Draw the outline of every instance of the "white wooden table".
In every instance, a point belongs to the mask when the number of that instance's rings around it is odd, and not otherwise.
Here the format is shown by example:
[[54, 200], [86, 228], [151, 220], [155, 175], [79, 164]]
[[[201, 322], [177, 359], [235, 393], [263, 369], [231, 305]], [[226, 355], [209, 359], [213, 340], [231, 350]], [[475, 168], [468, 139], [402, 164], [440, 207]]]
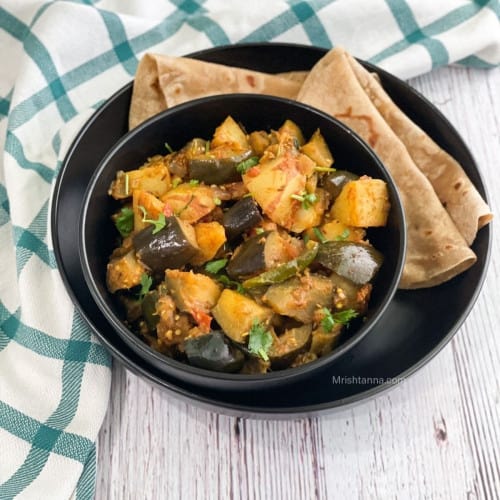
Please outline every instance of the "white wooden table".
[[[110, 406], [98, 441], [97, 499], [282, 499], [465, 499], [500, 498], [500, 251], [498, 234], [494, 233], [493, 255], [485, 285], [475, 307], [463, 326], [441, 353], [416, 374], [389, 392], [355, 407], [338, 411], [326, 416], [291, 421], [247, 420], [212, 413], [181, 401], [140, 379], [115, 363]], [[439, 107], [456, 127], [472, 151], [488, 185], [493, 211], [500, 216], [500, 69], [486, 72], [453, 67], [440, 69], [409, 82]]]

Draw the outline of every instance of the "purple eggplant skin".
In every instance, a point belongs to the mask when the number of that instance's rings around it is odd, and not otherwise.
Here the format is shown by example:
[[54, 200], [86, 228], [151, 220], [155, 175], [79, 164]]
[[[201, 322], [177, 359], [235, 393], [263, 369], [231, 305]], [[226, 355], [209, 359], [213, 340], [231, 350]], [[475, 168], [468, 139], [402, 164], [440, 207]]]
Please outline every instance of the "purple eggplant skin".
[[241, 181], [241, 174], [237, 169], [237, 165], [249, 158], [252, 154], [251, 149], [227, 158], [218, 158], [208, 155], [202, 155], [188, 159], [188, 165], [189, 179], [198, 180], [208, 185], [219, 185]]
[[233, 279], [241, 279], [258, 274], [266, 270], [265, 250], [266, 240], [271, 231], [268, 231], [252, 236], [242, 243], [227, 265], [226, 270], [229, 276]]
[[328, 192], [333, 201], [340, 193], [345, 184], [350, 181], [355, 180], [359, 178], [356, 174], [343, 170], [338, 170], [327, 175], [324, 179], [322, 183], [322, 187]]
[[329, 241], [320, 245], [314, 263], [323, 267], [343, 277], [348, 279], [356, 285], [363, 285], [372, 281], [375, 277], [383, 263], [383, 255], [376, 249], [368, 245], [360, 243], [345, 241]]
[[230, 241], [233, 240], [245, 232], [258, 225], [263, 221], [262, 215], [256, 202], [252, 197], [248, 196], [238, 201], [224, 213], [222, 224], [225, 230], [226, 236]]
[[185, 350], [188, 361], [191, 365], [215, 371], [230, 373], [238, 371], [242, 368], [245, 358], [243, 352], [229, 343], [223, 331], [213, 331], [206, 335], [192, 338], [185, 341]]
[[165, 225], [162, 229], [155, 233], [154, 227], [150, 225], [133, 236], [132, 241], [136, 254], [137, 258], [155, 274], [159, 274], [163, 273], [165, 269], [175, 269], [180, 268], [187, 264], [198, 251], [195, 241], [186, 233], [185, 229], [179, 219], [174, 216], [165, 218]]

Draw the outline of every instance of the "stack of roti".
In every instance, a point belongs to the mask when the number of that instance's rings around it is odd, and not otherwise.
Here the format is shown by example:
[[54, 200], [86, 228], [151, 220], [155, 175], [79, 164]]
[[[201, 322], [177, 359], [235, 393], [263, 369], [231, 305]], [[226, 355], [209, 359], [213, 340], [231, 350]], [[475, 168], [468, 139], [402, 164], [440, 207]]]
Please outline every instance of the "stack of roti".
[[247, 92], [267, 94], [295, 99], [315, 107], [337, 118], [351, 128], [371, 146], [390, 172], [398, 188], [405, 210], [408, 239], [407, 254], [400, 288], [413, 289], [439, 285], [466, 270], [476, 262], [476, 256], [470, 247], [479, 229], [492, 219], [491, 211], [460, 165], [399, 109], [382, 87], [376, 75], [371, 74], [342, 48], [336, 48], [329, 51], [309, 72], [274, 75], [190, 59], [151, 54], [145, 55], [140, 62], [134, 83], [129, 119], [131, 129], [154, 114], [180, 103], [200, 97], [224, 93]]

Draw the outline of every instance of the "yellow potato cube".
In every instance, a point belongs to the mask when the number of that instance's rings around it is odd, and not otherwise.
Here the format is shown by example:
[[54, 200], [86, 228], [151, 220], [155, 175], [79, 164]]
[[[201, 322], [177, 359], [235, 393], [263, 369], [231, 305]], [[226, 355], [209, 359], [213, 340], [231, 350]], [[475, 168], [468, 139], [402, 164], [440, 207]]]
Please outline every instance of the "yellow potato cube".
[[[134, 224], [134, 230], [138, 231], [146, 227], [149, 223], [144, 221], [143, 219], [157, 220], [160, 215], [163, 211], [165, 203], [152, 194], [146, 191], [137, 189], [133, 191], [133, 202]], [[146, 218], [144, 214], [140, 206], [146, 211]]]
[[386, 226], [388, 214], [390, 208], [389, 197], [386, 183], [379, 179], [374, 179], [367, 177], [362, 177], [356, 180], [348, 182], [343, 188], [339, 195], [334, 202], [330, 213], [331, 217], [349, 226], [360, 227], [373, 227]]
[[212, 222], [198, 223], [194, 226], [196, 237], [200, 251], [190, 262], [194, 265], [201, 265], [215, 257], [218, 251], [226, 241], [226, 237], [224, 227], [219, 223], [213, 220]]
[[332, 241], [339, 240], [356, 241], [358, 242], [363, 240], [365, 236], [365, 231], [363, 228], [347, 226], [347, 225], [335, 219], [324, 224], [320, 229], [326, 239]]
[[115, 199], [124, 199], [130, 197], [135, 190], [141, 190], [149, 192], [158, 197], [166, 193], [171, 188], [171, 179], [169, 171], [161, 156], [157, 156], [152, 158], [145, 164], [138, 169], [125, 172], [121, 171], [117, 172], [116, 179], [112, 182], [108, 193]]
[[334, 160], [330, 150], [324, 138], [318, 128], [315, 132], [311, 138], [308, 143], [307, 143], [301, 147], [301, 152], [305, 154], [311, 158], [319, 167], [328, 168], [333, 164]]
[[229, 146], [237, 150], [244, 150], [249, 148], [248, 140], [245, 133], [234, 119], [229, 115], [220, 126], [217, 127], [211, 142], [211, 148], [216, 148], [223, 145], [225, 146]]

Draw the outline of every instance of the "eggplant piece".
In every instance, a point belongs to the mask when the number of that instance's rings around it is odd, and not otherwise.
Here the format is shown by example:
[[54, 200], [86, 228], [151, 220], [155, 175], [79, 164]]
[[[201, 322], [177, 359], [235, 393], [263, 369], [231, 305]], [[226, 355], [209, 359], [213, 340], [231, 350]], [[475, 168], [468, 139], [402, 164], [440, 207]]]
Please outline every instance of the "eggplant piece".
[[239, 246], [233, 255], [226, 268], [226, 271], [231, 278], [238, 279], [260, 273], [266, 269], [265, 254], [265, 247], [269, 231], [252, 236]]
[[340, 193], [345, 184], [350, 181], [360, 178], [355, 174], [351, 172], [343, 170], [337, 170], [331, 173], [326, 176], [323, 182], [322, 186], [330, 195], [333, 201]]
[[362, 285], [371, 282], [383, 263], [383, 255], [373, 247], [366, 244], [347, 241], [327, 241], [320, 246], [314, 262], [347, 279], [358, 285]]
[[266, 361], [259, 357], [253, 356], [249, 356], [245, 361], [243, 366], [240, 371], [240, 373], [245, 374], [249, 374], [253, 375], [258, 374], [264, 374], [268, 372], [270, 368], [270, 361]]
[[308, 351], [300, 354], [296, 357], [290, 366], [292, 368], [302, 366], [318, 359], [318, 356], [312, 352]]
[[334, 295], [334, 284], [330, 278], [315, 274], [310, 274], [300, 277], [295, 276], [282, 283], [271, 285], [262, 297], [262, 301], [278, 314], [293, 318], [302, 323], [312, 323], [314, 318], [314, 313], [318, 308], [331, 306]]
[[197, 254], [198, 248], [193, 227], [189, 224], [174, 216], [165, 218], [165, 226], [156, 233], [154, 226], [149, 226], [134, 235], [132, 240], [135, 250], [137, 258], [155, 274], [162, 274], [166, 268], [179, 268], [187, 263]]
[[265, 284], [271, 279], [270, 283], [281, 281], [305, 268], [313, 259], [315, 254], [310, 254], [307, 250], [301, 255], [300, 251], [304, 248], [301, 241], [275, 230], [263, 232], [250, 237], [237, 248], [226, 269], [229, 276], [234, 279], [247, 279], [249, 289]]
[[154, 290], [146, 293], [141, 303], [141, 308], [142, 316], [144, 320], [149, 332], [156, 332], [156, 328], [160, 318], [156, 310], [157, 300], [158, 302], [159, 295], [158, 291]]
[[197, 156], [188, 160], [188, 166], [189, 178], [201, 181], [208, 185], [219, 185], [241, 181], [241, 173], [236, 169], [237, 165], [251, 157], [253, 153], [250, 149], [227, 157], [219, 158], [210, 153]]
[[224, 213], [222, 224], [224, 227], [228, 240], [232, 240], [253, 227], [261, 223], [263, 219], [258, 206], [253, 197], [247, 196], [238, 201]]
[[188, 169], [188, 161], [189, 159], [204, 153], [206, 149], [207, 141], [200, 138], [195, 138], [187, 143], [182, 149], [177, 152], [171, 154], [166, 157], [167, 161], [167, 166], [171, 174], [182, 178], [186, 177]]
[[121, 254], [122, 247], [119, 252], [115, 250], [107, 266], [106, 275], [106, 281], [108, 290], [112, 293], [114, 293], [119, 290], [130, 289], [138, 285], [140, 285], [142, 276], [146, 271], [144, 266], [136, 257], [132, 249], [125, 253], [125, 248], [123, 248], [123, 254]]
[[310, 348], [310, 352], [315, 354], [316, 356], [321, 357], [326, 355], [330, 353], [333, 349], [339, 342], [340, 338], [340, 334], [344, 326], [340, 323], [336, 323], [333, 328], [331, 332], [326, 331], [320, 327], [316, 329], [312, 332], [312, 338]]
[[306, 351], [309, 347], [311, 340], [312, 325], [308, 324], [300, 327], [290, 329], [275, 339], [268, 352], [268, 355], [273, 369], [284, 369], [291, 365], [298, 355]]
[[372, 289], [372, 283], [367, 283], [363, 285], [357, 285], [350, 280], [335, 273], [329, 276], [334, 288], [333, 303], [333, 310], [338, 311], [351, 309], [358, 313], [360, 317], [366, 312]]
[[123, 307], [126, 315], [126, 320], [129, 324], [133, 324], [140, 320], [142, 313], [142, 302], [135, 296], [128, 294], [124, 294], [118, 293], [118, 299], [120, 303]]
[[231, 345], [226, 341], [225, 336], [222, 331], [212, 331], [211, 333], [201, 336], [188, 339], [184, 342], [185, 351], [189, 364], [202, 368], [220, 372], [232, 373], [240, 370], [243, 366], [245, 359], [244, 354], [237, 348]]

